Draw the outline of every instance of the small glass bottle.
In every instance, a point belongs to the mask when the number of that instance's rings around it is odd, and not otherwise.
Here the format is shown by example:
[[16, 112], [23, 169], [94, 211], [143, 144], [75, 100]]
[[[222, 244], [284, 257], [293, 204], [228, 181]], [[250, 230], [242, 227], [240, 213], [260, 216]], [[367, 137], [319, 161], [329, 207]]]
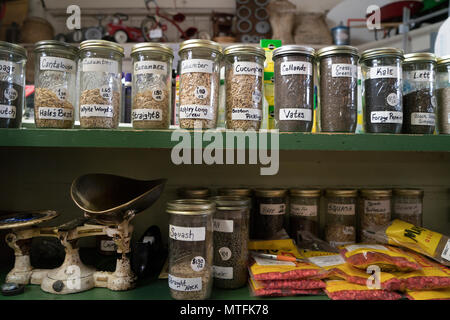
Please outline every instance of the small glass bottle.
[[438, 120], [438, 129], [440, 134], [450, 134], [450, 55], [443, 57], [439, 58], [437, 62], [437, 98]]
[[290, 189], [290, 199], [289, 203], [290, 211], [290, 235], [295, 241], [299, 242], [300, 231], [308, 231], [319, 238], [320, 229], [319, 218], [320, 211], [319, 209], [321, 190], [315, 189]]
[[330, 245], [337, 247], [343, 245], [352, 244], [356, 242], [356, 216], [357, 194], [357, 190], [351, 189], [335, 189], [333, 190], [326, 190], [325, 196], [326, 198], [326, 216], [325, 239]]
[[209, 188], [203, 187], [183, 187], [177, 189], [177, 194], [180, 199], [208, 199], [211, 195], [211, 191]]
[[419, 189], [394, 189], [393, 219], [399, 219], [408, 222], [417, 226], [421, 227], [423, 222], [423, 198], [424, 194], [423, 190]]
[[216, 203], [216, 211], [213, 218], [214, 238], [214, 264], [213, 268], [214, 280], [214, 285], [219, 288], [234, 289], [239, 288], [247, 284], [248, 274], [247, 268], [249, 231], [249, 222], [250, 198], [231, 196], [218, 196], [209, 199]]
[[283, 189], [255, 189], [255, 214], [253, 222], [254, 223], [253, 230], [254, 230], [256, 239], [270, 239], [278, 235], [284, 228], [285, 216], [287, 204], [286, 195], [287, 191]]
[[360, 205], [358, 212], [360, 219], [359, 237], [361, 242], [366, 243], [374, 243], [375, 241], [366, 234], [365, 231], [374, 227], [384, 226], [388, 224], [391, 220], [392, 196], [392, 190], [384, 190], [365, 189], [361, 190]]
[[212, 267], [213, 263], [213, 217], [215, 210], [215, 204], [211, 201], [200, 199], [182, 199], [169, 202], [167, 205], [167, 212], [169, 215], [169, 267], [168, 282], [172, 298], [179, 300], [204, 300], [210, 297], [213, 281]]

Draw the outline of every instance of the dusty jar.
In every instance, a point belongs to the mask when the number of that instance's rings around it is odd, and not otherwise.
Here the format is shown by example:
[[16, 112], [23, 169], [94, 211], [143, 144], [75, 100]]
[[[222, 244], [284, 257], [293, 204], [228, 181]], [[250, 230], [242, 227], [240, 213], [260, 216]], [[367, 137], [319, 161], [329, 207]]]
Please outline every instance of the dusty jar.
[[314, 60], [315, 50], [310, 47], [295, 45], [286, 45], [274, 50], [273, 55], [275, 74], [275, 88], [274, 92], [275, 106], [275, 124], [277, 129], [286, 132], [311, 132], [313, 124], [314, 90]]
[[26, 49], [16, 44], [0, 41], [0, 128], [20, 128], [22, 121], [22, 116], [25, 100], [25, 67], [27, 59], [27, 54]]
[[131, 117], [133, 128], [140, 129], [168, 129], [170, 122], [170, 115], [172, 95], [172, 72], [173, 50], [169, 47], [165, 45], [156, 43], [141, 43], [133, 46], [131, 53], [133, 66], [132, 83], [132, 104]]
[[371, 229], [374, 227], [384, 226], [391, 221], [392, 195], [392, 190], [385, 190], [363, 189], [360, 194], [361, 194], [359, 201], [360, 207], [358, 211], [360, 216], [359, 241], [366, 243], [372, 243], [376, 242], [367, 234], [365, 232], [368, 228]]
[[363, 107], [365, 132], [370, 133], [401, 133], [403, 121], [402, 69], [403, 55], [403, 51], [395, 48], [380, 48], [367, 50], [362, 53], [360, 61], [363, 80], [362, 91], [364, 104]]
[[436, 58], [434, 54], [430, 53], [411, 53], [404, 56], [405, 59], [402, 66], [403, 70], [403, 133], [412, 134], [433, 134], [435, 129], [437, 101], [436, 100]]
[[124, 48], [115, 43], [102, 40], [87, 40], [80, 43], [80, 57], [79, 61], [80, 65], [80, 97], [79, 108], [80, 128], [99, 128], [114, 129], [118, 127], [121, 107], [121, 94], [122, 88], [121, 81], [122, 61]]
[[285, 215], [287, 207], [287, 201], [286, 197], [287, 191], [283, 189], [255, 189], [255, 213], [253, 221], [254, 225], [253, 228], [256, 239], [271, 239], [275, 237], [284, 229], [285, 221]]
[[343, 245], [351, 244], [356, 242], [356, 221], [357, 199], [357, 190], [349, 189], [336, 189], [334, 190], [326, 190], [325, 196], [326, 200], [326, 215], [325, 240], [331, 245], [336, 247]]
[[438, 59], [437, 64], [437, 92], [438, 126], [438, 130], [440, 134], [450, 134], [450, 55]]
[[211, 191], [209, 188], [203, 187], [183, 187], [177, 189], [177, 194], [179, 198], [184, 199], [208, 199], [211, 195]]
[[350, 46], [330, 46], [318, 50], [316, 57], [317, 57], [319, 78], [319, 127], [321, 132], [337, 132], [354, 133], [357, 125], [357, 93], [358, 71], [358, 50]]
[[218, 111], [220, 76], [220, 64], [222, 56], [222, 47], [217, 43], [212, 41], [206, 40], [193, 39], [182, 42], [180, 46], [179, 53], [181, 61], [180, 91], [179, 96], [180, 101], [179, 112], [180, 128], [192, 129], [195, 127], [207, 129], [212, 128], [216, 128]]
[[45, 128], [72, 128], [74, 123], [76, 101], [77, 97], [76, 92], [77, 57], [78, 53], [78, 48], [63, 42], [52, 40], [45, 40], [36, 43], [34, 48], [35, 60], [35, 80], [34, 115], [36, 127]]
[[213, 272], [214, 278], [214, 286], [219, 288], [234, 289], [239, 288], [247, 284], [248, 275], [247, 268], [249, 232], [249, 213], [251, 201], [250, 198], [231, 196], [218, 196], [209, 199], [216, 203], [216, 211], [213, 216], [214, 260]]
[[265, 55], [264, 49], [249, 45], [233, 45], [226, 48], [224, 52], [225, 56], [226, 88], [226, 129], [246, 130], [250, 129], [259, 130], [261, 124], [263, 113], [262, 109], [263, 103], [263, 78]]
[[169, 202], [167, 205], [167, 212], [169, 215], [169, 263], [168, 282], [172, 298], [179, 300], [203, 300], [209, 298], [213, 282], [212, 268], [213, 262], [213, 215], [215, 211], [215, 203], [207, 200], [193, 199], [183, 199]]
[[289, 204], [290, 210], [290, 235], [294, 240], [298, 242], [300, 241], [299, 236], [301, 231], [308, 231], [319, 238], [320, 225], [319, 222], [319, 216], [320, 212], [319, 207], [320, 202], [321, 190], [315, 189], [290, 189], [290, 199]]
[[417, 226], [421, 227], [423, 222], [423, 198], [424, 194], [423, 190], [417, 189], [394, 189], [394, 193], [393, 218], [402, 220], [410, 223]]

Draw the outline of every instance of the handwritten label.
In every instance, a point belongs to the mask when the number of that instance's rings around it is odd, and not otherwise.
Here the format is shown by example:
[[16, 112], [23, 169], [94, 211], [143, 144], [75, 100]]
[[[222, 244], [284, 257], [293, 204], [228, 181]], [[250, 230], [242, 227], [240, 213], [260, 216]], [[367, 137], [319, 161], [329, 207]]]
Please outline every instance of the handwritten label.
[[160, 89], [156, 89], [152, 91], [152, 98], [156, 101], [160, 102], [163, 101], [163, 100], [165, 96], [164, 90]]
[[280, 68], [280, 73], [282, 76], [289, 75], [311, 75], [313, 74], [312, 69], [312, 64], [309, 62], [295, 61], [290, 61], [286, 62], [282, 62]]
[[400, 68], [399, 68], [395, 66], [381, 66], [379, 67], [373, 67], [369, 68], [369, 77], [370, 79], [389, 78], [401, 79], [402, 77], [402, 73], [400, 72]]
[[356, 65], [350, 64], [332, 64], [332, 77], [342, 77], [357, 78], [358, 74], [358, 69]]
[[227, 261], [231, 258], [232, 254], [231, 250], [227, 247], [221, 247], [218, 251], [220, 256], [223, 261]]
[[234, 224], [233, 220], [214, 219], [213, 222], [213, 230], [219, 232], [223, 232], [232, 233], [233, 231]]
[[204, 241], [205, 239], [205, 227], [182, 227], [171, 225], [169, 225], [169, 236], [171, 239], [183, 241]]
[[401, 112], [389, 111], [372, 111], [371, 114], [370, 119], [371, 123], [394, 123], [401, 124], [403, 121], [403, 113]]
[[353, 235], [355, 232], [355, 228], [352, 226], [344, 226], [343, 231], [344, 234], [347, 235]]
[[419, 125], [434, 126], [435, 124], [435, 114], [433, 113], [423, 113], [415, 112], [411, 114], [411, 124], [414, 125]]
[[133, 109], [132, 112], [132, 121], [161, 121], [162, 119], [162, 110], [158, 109]]
[[62, 108], [39, 107], [38, 110], [39, 115], [39, 119], [52, 120], [70, 121], [73, 120], [73, 115], [74, 117], [73, 111], [72, 109]]
[[364, 200], [364, 212], [367, 214], [387, 214], [391, 212], [391, 201], [389, 200]]
[[150, 74], [165, 75], [167, 72], [167, 63], [158, 61], [139, 61], [134, 63], [134, 75]]
[[394, 210], [396, 214], [405, 215], [418, 215], [422, 213], [422, 204], [420, 203], [400, 203], [396, 202], [394, 206]]
[[111, 105], [91, 104], [87, 104], [85, 105], [81, 105], [80, 108], [80, 118], [87, 117], [98, 117], [113, 118], [114, 114], [114, 107]]
[[99, 58], [86, 58], [81, 61], [82, 67], [82, 71], [85, 72], [97, 72], [114, 73], [118, 73], [119, 69], [119, 66], [117, 61], [109, 59]]
[[422, 82], [431, 82], [435, 81], [435, 73], [434, 71], [426, 70], [414, 70], [416, 71], [411, 71], [405, 72], [405, 78], [411, 81]]
[[117, 250], [117, 246], [113, 240], [101, 240], [100, 245], [100, 249], [103, 251], [110, 252], [114, 252]]
[[317, 216], [317, 206], [313, 205], [307, 205], [295, 204], [291, 204], [290, 209], [290, 214], [296, 216], [309, 216], [307, 217]]
[[355, 204], [342, 204], [332, 203], [328, 203], [328, 212], [329, 214], [342, 215], [355, 215]]
[[16, 108], [15, 106], [0, 104], [0, 118], [13, 119], [17, 118], [16, 117]]
[[324, 256], [310, 257], [308, 260], [312, 263], [320, 267], [326, 267], [338, 265], [345, 264], [345, 260], [342, 256], [338, 254], [339, 255], [330, 255]]
[[284, 204], [260, 204], [260, 214], [263, 215], [281, 215], [285, 214], [286, 205]]
[[391, 106], [397, 106], [399, 102], [399, 95], [398, 97], [397, 93], [390, 93], [386, 98], [386, 102]]
[[200, 256], [195, 256], [191, 261], [191, 266], [192, 270], [197, 272], [201, 271], [205, 268], [206, 262], [204, 258]]
[[263, 266], [296, 266], [294, 262], [287, 261], [283, 261], [268, 259], [255, 256], [253, 256], [253, 258], [256, 262], [258, 265]]
[[64, 101], [68, 100], [67, 99], [67, 88], [65, 87], [56, 87], [52, 89], [52, 90], [59, 99], [59, 100]]
[[288, 120], [307, 121], [311, 121], [312, 117], [312, 112], [310, 109], [294, 108], [283, 108], [279, 109], [279, 120]]
[[231, 267], [227, 267], [215, 266], [214, 264], [213, 269], [213, 274], [214, 278], [220, 279], [231, 280], [233, 279], [233, 268]]
[[18, 98], [18, 94], [17, 90], [12, 87], [11, 87], [4, 89], [4, 96], [7, 100], [12, 101], [16, 100]]
[[208, 89], [206, 87], [202, 86], [197, 86], [195, 90], [195, 95], [197, 99], [204, 99], [208, 97]]
[[187, 292], [199, 291], [202, 290], [202, 279], [201, 277], [191, 278], [182, 278], [174, 276], [170, 274], [168, 274], [168, 281], [169, 287], [173, 290]]
[[187, 60], [183, 60], [181, 63], [181, 74], [196, 72], [203, 73], [212, 73], [213, 71], [213, 61], [204, 59], [191, 59]]
[[257, 121], [261, 121], [262, 117], [262, 113], [261, 110], [257, 109], [249, 108], [232, 108], [232, 120], [238, 120]]
[[235, 62], [233, 65], [233, 69], [234, 75], [249, 75], [253, 76], [262, 77], [263, 71], [263, 66], [257, 63], [253, 62], [246, 62], [242, 61], [240, 62]]
[[76, 71], [76, 62], [72, 60], [66, 58], [56, 57], [47, 56], [44, 56], [40, 57], [40, 70], [47, 70], [64, 72], [75, 73]]
[[179, 115], [180, 119], [203, 119], [212, 120], [214, 115], [213, 112], [213, 108], [207, 105], [180, 105], [179, 110]]
[[16, 69], [18, 68], [18, 64], [10, 61], [0, 60], [0, 73], [12, 74], [15, 73]]

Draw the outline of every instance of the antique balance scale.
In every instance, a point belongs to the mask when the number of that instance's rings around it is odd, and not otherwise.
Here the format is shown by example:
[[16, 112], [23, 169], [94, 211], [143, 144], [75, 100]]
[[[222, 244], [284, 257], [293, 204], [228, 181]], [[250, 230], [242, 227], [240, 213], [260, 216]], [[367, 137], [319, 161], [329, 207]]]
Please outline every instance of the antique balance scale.
[[[85, 291], [95, 287], [103, 287], [116, 291], [133, 289], [136, 285], [136, 277], [131, 270], [129, 255], [133, 227], [130, 223], [136, 214], [148, 208], [161, 196], [166, 179], [144, 181], [106, 174], [88, 174], [74, 180], [71, 187], [71, 196], [76, 205], [84, 211], [84, 216], [57, 227], [40, 227], [39, 224], [53, 219], [59, 215], [53, 211], [16, 212], [0, 218], [0, 229], [11, 229], [6, 238], [6, 242], [15, 251], [15, 261], [14, 268], [7, 274], [6, 283], [27, 284], [40, 284], [43, 291], [56, 294], [65, 294]], [[79, 257], [78, 238], [106, 235], [112, 238], [116, 245], [119, 256], [116, 262], [116, 268], [114, 272], [98, 271], [91, 267], [84, 265]], [[65, 248], [65, 260], [59, 268], [53, 269], [33, 269], [30, 262], [31, 239], [37, 237], [57, 237]]]

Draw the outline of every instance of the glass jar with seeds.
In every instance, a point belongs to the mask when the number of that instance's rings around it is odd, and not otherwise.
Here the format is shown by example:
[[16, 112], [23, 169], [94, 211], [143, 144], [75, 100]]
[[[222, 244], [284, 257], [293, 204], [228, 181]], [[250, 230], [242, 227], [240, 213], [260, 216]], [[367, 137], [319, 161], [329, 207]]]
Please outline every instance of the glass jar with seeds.
[[318, 107], [319, 128], [321, 132], [337, 132], [354, 133], [357, 125], [357, 102], [358, 60], [359, 56], [356, 48], [349, 46], [329, 46], [318, 50], [316, 55], [318, 64], [319, 84], [319, 109]]
[[325, 239], [329, 244], [336, 247], [343, 245], [351, 244], [356, 242], [356, 224], [357, 190], [351, 189], [332, 189], [325, 192], [326, 214]]
[[72, 128], [74, 123], [75, 115], [76, 96], [76, 87], [77, 63], [78, 48], [63, 42], [52, 40], [45, 40], [36, 43], [34, 48], [35, 60], [35, 81], [34, 114], [36, 127], [43, 128]]
[[320, 225], [319, 224], [319, 216], [320, 212], [319, 209], [321, 190], [317, 189], [290, 189], [289, 213], [290, 229], [290, 235], [295, 241], [299, 242], [299, 237], [300, 231], [308, 231], [319, 238]]
[[284, 229], [285, 221], [285, 216], [287, 204], [286, 193], [288, 192], [284, 189], [257, 189], [254, 191], [255, 197], [255, 206], [254, 225], [253, 227], [256, 239], [272, 239]]
[[437, 99], [438, 121], [438, 129], [440, 134], [450, 134], [450, 55], [443, 57], [439, 58], [437, 62]]
[[25, 100], [25, 67], [27, 59], [27, 54], [26, 49], [16, 44], [0, 41], [0, 128], [20, 128], [22, 121], [22, 117]]
[[218, 105], [219, 101], [220, 69], [220, 64], [222, 56], [222, 47], [217, 43], [209, 40], [193, 39], [184, 41], [180, 45], [179, 54], [181, 61], [180, 91], [179, 96], [180, 101], [179, 114], [180, 128], [190, 129], [199, 128], [209, 129], [217, 126]]
[[402, 132], [409, 134], [433, 134], [435, 129], [436, 111], [437, 104], [435, 88], [436, 84], [436, 58], [434, 54], [430, 53], [411, 53], [404, 56], [405, 59], [402, 66], [403, 70], [403, 128]]
[[259, 130], [261, 124], [263, 112], [262, 113], [263, 99], [263, 77], [265, 54], [264, 49], [249, 45], [233, 45], [228, 47], [224, 51], [225, 59], [226, 85], [226, 128], [231, 129], [246, 130], [250, 129]]
[[274, 93], [275, 105], [275, 120], [276, 128], [285, 132], [311, 132], [313, 123], [314, 89], [314, 55], [315, 51], [313, 48], [296, 45], [287, 45], [273, 50], [273, 56], [275, 72], [275, 89]]
[[211, 195], [211, 191], [209, 188], [203, 187], [182, 187], [177, 189], [177, 194], [180, 199], [208, 199]]
[[167, 205], [167, 212], [169, 215], [169, 262], [168, 283], [172, 298], [179, 300], [204, 300], [210, 297], [213, 281], [212, 267], [213, 263], [213, 217], [215, 210], [215, 203], [211, 201], [202, 199], [182, 199], [169, 202]]
[[360, 61], [363, 80], [362, 91], [364, 104], [363, 107], [365, 132], [370, 133], [401, 133], [402, 129], [403, 119], [402, 71], [403, 53], [402, 49], [390, 48], [380, 48], [367, 50], [362, 53]]
[[399, 219], [420, 227], [422, 226], [423, 216], [423, 198], [424, 194], [423, 190], [419, 189], [394, 189], [393, 194], [394, 194], [393, 217], [395, 219]]
[[115, 43], [103, 40], [85, 40], [80, 45], [80, 91], [79, 114], [81, 128], [96, 129], [94, 128], [113, 129], [118, 127], [121, 108], [121, 75], [122, 59], [124, 55], [124, 48]]
[[131, 119], [133, 124], [133, 128], [140, 129], [169, 129], [172, 92], [172, 70], [173, 50], [169, 47], [165, 45], [156, 43], [142, 43], [134, 45], [131, 55], [133, 61], [132, 104], [132, 110]]
[[209, 199], [216, 203], [216, 211], [213, 217], [213, 226], [214, 230], [213, 234], [214, 242], [214, 264], [213, 268], [214, 282], [214, 286], [219, 288], [234, 289], [239, 288], [247, 284], [248, 274], [247, 269], [249, 230], [249, 220], [250, 198], [231, 196], [218, 196]]
[[391, 221], [392, 195], [392, 190], [384, 189], [363, 189], [360, 193], [361, 195], [359, 201], [359, 209], [358, 211], [360, 219], [359, 237], [361, 242], [368, 243], [374, 243], [375, 241], [368, 236], [365, 232], [368, 229], [372, 229], [376, 227], [385, 225]]

